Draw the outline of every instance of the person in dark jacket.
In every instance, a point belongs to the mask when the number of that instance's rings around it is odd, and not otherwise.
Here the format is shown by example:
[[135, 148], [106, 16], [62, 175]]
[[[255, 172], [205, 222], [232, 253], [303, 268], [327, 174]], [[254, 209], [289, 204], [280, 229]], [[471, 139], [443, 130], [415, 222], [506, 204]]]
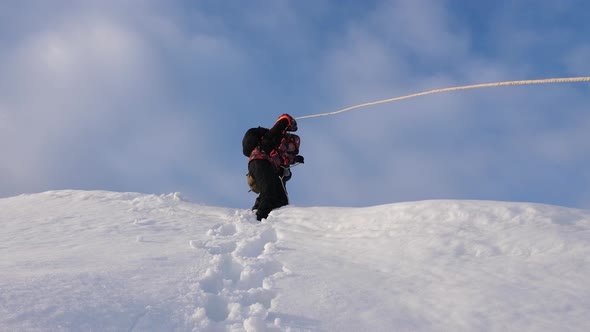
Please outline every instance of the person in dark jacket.
[[300, 140], [298, 136], [290, 133], [297, 130], [297, 123], [294, 118], [287, 114], [283, 114], [277, 120], [273, 126], [262, 138], [259, 144], [251, 153], [249, 157], [248, 170], [250, 175], [253, 179], [259, 192], [259, 195], [253, 208], [256, 212], [257, 220], [265, 219], [272, 210], [289, 204], [285, 186], [285, 182], [291, 177], [289, 166], [298, 163], [304, 163], [303, 157], [298, 155]]

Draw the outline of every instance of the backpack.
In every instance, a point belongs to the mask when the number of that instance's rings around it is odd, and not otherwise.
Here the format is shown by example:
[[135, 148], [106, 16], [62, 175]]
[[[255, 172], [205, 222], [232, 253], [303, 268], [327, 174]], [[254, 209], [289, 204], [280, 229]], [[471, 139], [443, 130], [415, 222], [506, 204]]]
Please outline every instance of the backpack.
[[250, 157], [250, 155], [254, 149], [258, 146], [262, 138], [269, 130], [269, 129], [261, 127], [251, 128], [247, 130], [244, 136], [242, 141], [243, 153], [246, 157]]

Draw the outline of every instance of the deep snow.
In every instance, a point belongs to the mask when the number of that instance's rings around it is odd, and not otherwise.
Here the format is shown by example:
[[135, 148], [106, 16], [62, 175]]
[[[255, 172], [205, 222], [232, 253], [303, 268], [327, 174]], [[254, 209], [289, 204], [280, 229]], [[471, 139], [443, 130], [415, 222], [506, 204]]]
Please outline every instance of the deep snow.
[[303, 207], [288, 206], [272, 212], [269, 219], [259, 224], [249, 210], [204, 206], [183, 200], [179, 194], [157, 195], [95, 191], [56, 191], [0, 199], [0, 331], [431, 331], [590, 331], [590, 211], [536, 204], [483, 201], [428, 201], [399, 203], [365, 208]]

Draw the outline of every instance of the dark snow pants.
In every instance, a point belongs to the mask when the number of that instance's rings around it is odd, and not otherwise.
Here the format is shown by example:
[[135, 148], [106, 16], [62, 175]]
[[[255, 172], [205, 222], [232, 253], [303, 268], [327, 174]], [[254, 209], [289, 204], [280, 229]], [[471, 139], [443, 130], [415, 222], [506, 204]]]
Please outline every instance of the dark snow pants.
[[274, 209], [288, 204], [288, 199], [281, 180], [277, 175], [273, 166], [268, 160], [261, 159], [259, 160], [252, 160], [248, 165], [248, 169], [255, 181], [258, 189], [260, 193], [257, 199], [258, 209], [256, 213], [258, 221], [268, 217], [268, 214]]

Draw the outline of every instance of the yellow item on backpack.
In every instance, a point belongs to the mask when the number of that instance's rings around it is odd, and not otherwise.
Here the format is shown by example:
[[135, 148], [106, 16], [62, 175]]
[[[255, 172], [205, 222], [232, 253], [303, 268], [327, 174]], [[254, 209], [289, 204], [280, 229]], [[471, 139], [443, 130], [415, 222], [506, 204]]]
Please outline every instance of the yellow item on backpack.
[[251, 191], [257, 194], [259, 194], [259, 191], [256, 185], [255, 179], [254, 179], [250, 173], [247, 173], [246, 176], [247, 176], [247, 180], [250, 190]]

